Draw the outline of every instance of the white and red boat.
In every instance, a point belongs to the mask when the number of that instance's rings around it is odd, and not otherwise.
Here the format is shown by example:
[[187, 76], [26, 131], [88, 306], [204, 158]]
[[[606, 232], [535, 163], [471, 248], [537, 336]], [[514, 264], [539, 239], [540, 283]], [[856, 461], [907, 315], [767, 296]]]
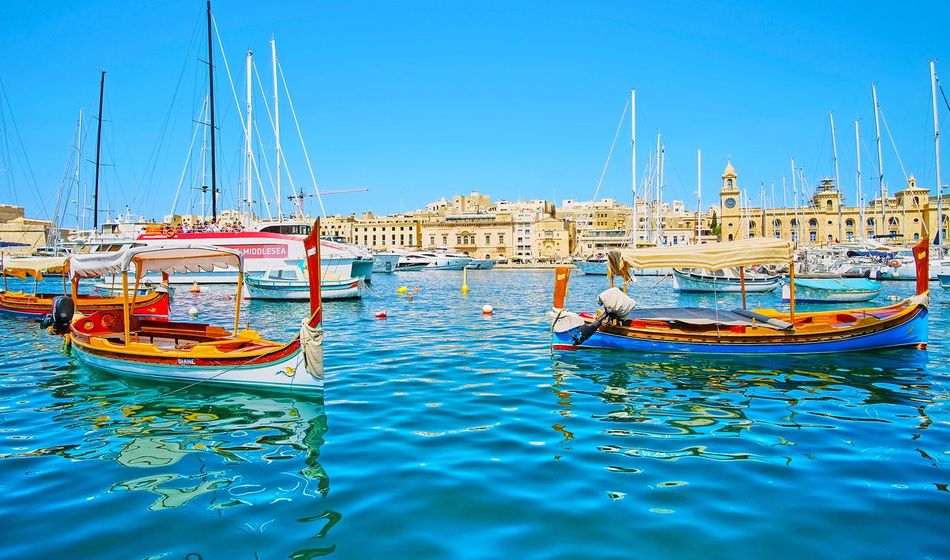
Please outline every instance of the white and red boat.
[[[302, 235], [256, 231], [216, 232], [178, 232], [166, 226], [167, 233], [144, 232], [135, 238], [135, 245], [146, 246], [180, 247], [196, 245], [209, 246], [233, 250], [241, 253], [244, 259], [245, 272], [248, 276], [261, 277], [269, 270], [283, 268], [289, 264], [303, 262], [306, 258]], [[332, 242], [321, 241], [322, 261], [322, 272], [350, 277], [356, 256]], [[238, 277], [238, 269], [231, 267], [206, 272], [200, 271], [171, 275], [168, 281], [172, 284], [236, 284]], [[160, 281], [159, 276], [153, 273], [144, 277], [143, 281]]]

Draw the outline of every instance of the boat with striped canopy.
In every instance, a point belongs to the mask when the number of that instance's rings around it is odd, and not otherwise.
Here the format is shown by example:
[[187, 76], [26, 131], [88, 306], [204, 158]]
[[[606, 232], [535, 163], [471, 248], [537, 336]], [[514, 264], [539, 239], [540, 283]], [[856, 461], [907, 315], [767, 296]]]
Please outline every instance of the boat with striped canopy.
[[[914, 249], [920, 275], [916, 295], [886, 307], [798, 313], [795, 309], [796, 298], [792, 244], [778, 239], [754, 238], [747, 240], [706, 245], [622, 250], [608, 254], [611, 287], [598, 297], [602, 309], [596, 313], [572, 313], [564, 308], [570, 270], [564, 266], [556, 270], [552, 332], [552, 345], [555, 350], [612, 349], [641, 352], [734, 354], [797, 354], [832, 353], [900, 347], [926, 348], [928, 330], [927, 239]], [[637, 309], [634, 300], [626, 294], [630, 279], [629, 269], [657, 267], [685, 267], [709, 270], [767, 264], [790, 265], [790, 303], [788, 311], [769, 309], [748, 309], [744, 290], [741, 308], [732, 310], [713, 308], [675, 308]], [[623, 290], [613, 285], [616, 278], [623, 279]]]
[[[0, 292], [0, 311], [14, 315], [29, 316], [39, 319], [50, 313], [55, 297], [67, 295], [68, 257], [24, 257], [5, 260], [3, 264], [3, 288]], [[133, 303], [133, 311], [137, 314], [144, 315], [167, 316], [169, 308], [169, 295], [167, 289], [160, 285], [151, 290], [140, 294]], [[110, 295], [79, 294], [75, 289], [74, 302], [77, 310], [83, 313], [90, 313], [107, 310], [115, 311], [123, 309], [123, 298]], [[63, 285], [61, 293], [40, 292], [40, 283], [45, 276], [58, 276], [62, 278]], [[34, 279], [33, 293], [22, 290], [9, 291], [7, 282], [8, 276], [23, 280]]]
[[[266, 340], [258, 332], [240, 327], [240, 309], [244, 272], [244, 258], [241, 252], [233, 249], [207, 246], [137, 247], [112, 255], [83, 255], [70, 258], [70, 272], [74, 278], [93, 278], [117, 273], [122, 277], [124, 306], [121, 312], [100, 311], [87, 315], [77, 314], [69, 320], [69, 304], [63, 301], [52, 330], [68, 335], [72, 355], [87, 366], [116, 374], [168, 381], [223, 384], [235, 386], [302, 391], [321, 391], [323, 386], [322, 347], [322, 311], [320, 293], [320, 250], [318, 221], [305, 241], [310, 287], [310, 314], [303, 321], [299, 333], [287, 342]], [[129, 290], [130, 276], [137, 280], [149, 272], [167, 274], [193, 272], [211, 272], [228, 267], [239, 272], [233, 328], [202, 323], [171, 321], [139, 316], [131, 312], [135, 292]]]

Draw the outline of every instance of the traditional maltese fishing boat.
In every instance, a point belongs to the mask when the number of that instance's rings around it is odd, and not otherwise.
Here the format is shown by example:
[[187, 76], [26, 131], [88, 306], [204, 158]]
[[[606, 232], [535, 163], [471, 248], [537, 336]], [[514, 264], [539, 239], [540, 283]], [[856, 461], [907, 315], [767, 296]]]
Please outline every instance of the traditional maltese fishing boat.
[[[67, 271], [68, 265], [66, 257], [26, 257], [6, 260], [3, 269], [3, 288], [0, 292], [0, 311], [15, 314], [40, 318], [50, 313], [54, 299], [67, 293]], [[168, 292], [164, 287], [158, 287], [142, 295], [135, 300], [132, 311], [137, 314], [146, 315], [167, 316], [169, 307]], [[123, 298], [75, 293], [74, 302], [79, 312], [88, 313], [103, 310], [121, 310], [123, 306]], [[45, 275], [61, 276], [63, 280], [63, 289], [61, 294], [39, 292], [39, 284]], [[23, 280], [34, 278], [34, 286], [32, 294], [22, 290], [8, 291], [7, 277], [13, 277]]]
[[[240, 251], [227, 248], [202, 246], [136, 247], [117, 254], [73, 256], [70, 260], [70, 271], [74, 278], [92, 278], [115, 273], [121, 276], [124, 285], [122, 311], [100, 311], [87, 315], [73, 315], [70, 300], [57, 298], [52, 331], [67, 335], [73, 356], [90, 367], [118, 374], [155, 379], [202, 383], [209, 382], [262, 388], [308, 391], [321, 390], [323, 385], [320, 279], [319, 223], [305, 240], [310, 282], [310, 315], [303, 322], [299, 334], [286, 342], [276, 342], [264, 339], [258, 332], [240, 328], [240, 306], [245, 262]], [[129, 290], [129, 276], [139, 279], [148, 272], [167, 274], [193, 272], [209, 272], [226, 267], [239, 271], [233, 330], [202, 323], [165, 321], [132, 314], [135, 292]]]
[[[609, 275], [611, 287], [598, 297], [603, 309], [596, 314], [568, 312], [564, 308], [570, 269], [560, 267], [556, 272], [552, 345], [556, 350], [572, 350], [585, 348], [616, 349], [644, 352], [736, 354], [794, 354], [831, 353], [899, 347], [926, 348], [928, 333], [928, 253], [926, 237], [914, 250], [919, 275], [916, 295], [888, 307], [796, 313], [794, 267], [790, 266], [790, 306], [788, 312], [768, 309], [748, 310], [744, 290], [742, 308], [731, 310], [703, 308], [674, 308], [636, 309], [635, 301], [626, 294], [630, 268], [689, 267], [709, 270], [765, 264], [794, 264], [792, 243], [775, 239], [755, 238], [747, 240], [706, 245], [619, 250], [609, 253]], [[624, 290], [613, 286], [615, 277], [622, 277]]]

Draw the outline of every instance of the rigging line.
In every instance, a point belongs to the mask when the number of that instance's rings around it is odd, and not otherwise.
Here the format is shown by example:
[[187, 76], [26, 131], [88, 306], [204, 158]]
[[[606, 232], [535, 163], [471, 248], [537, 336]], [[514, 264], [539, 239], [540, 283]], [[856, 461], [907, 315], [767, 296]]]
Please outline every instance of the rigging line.
[[24, 144], [10, 103], [9, 98], [2, 80], [0, 78], [0, 92], [6, 101], [6, 105], [10, 114], [10, 119], [20, 145], [20, 148], [23, 153], [23, 157], [26, 164], [26, 169], [29, 173], [28, 177], [33, 183], [33, 187], [39, 203], [43, 211], [44, 215], [49, 216], [42, 194], [39, 192], [39, 188]]
[[[251, 153], [252, 167], [255, 173], [261, 195], [261, 199], [264, 207], [267, 213], [268, 219], [273, 219], [270, 207], [270, 204], [267, 198], [256, 157], [252, 149]], [[261, 140], [260, 142], [259, 130], [258, 131], [258, 143], [262, 151], [264, 149]], [[267, 167], [267, 159], [264, 157], [265, 165]], [[251, 124], [256, 126], [256, 121]], [[269, 174], [269, 166], [266, 169]], [[252, 219], [253, 217], [253, 208], [252, 210]]]
[[[259, 188], [267, 208], [269, 217], [272, 217], [270, 209], [270, 203], [267, 199], [267, 195], [261, 178], [259, 166], [257, 163], [257, 158], [254, 159], [256, 175], [258, 180]], [[276, 192], [274, 179], [269, 164], [269, 158], [260, 158], [264, 162], [265, 172], [268, 177], [273, 196], [276, 198]], [[262, 153], [266, 150], [256, 120], [252, 123], [257, 134], [258, 147]]]
[[221, 53], [221, 57], [223, 62], [228, 80], [237, 109], [237, 113], [240, 120], [242, 130], [246, 128], [242, 112], [241, 104], [238, 98], [231, 73], [218, 27], [215, 19], [212, 15], [212, 23]]
[[327, 216], [318, 185], [317, 184], [309, 156], [295, 111], [294, 107], [283, 71], [282, 66], [278, 60], [277, 65], [284, 87], [285, 92], [296, 127], [310, 175], [320, 207], [322, 216], [326, 219]]
[[621, 117], [618, 123], [608, 155], [608, 156], [597, 184], [594, 195], [594, 200], [596, 200], [603, 182], [607, 170], [620, 132], [628, 109], [629, 109], [629, 99], [625, 104]]
[[940, 91], [948, 111], [950, 111], [950, 101], [948, 101], [946, 94], [942, 86], [938, 78], [937, 83]]
[[905, 181], [907, 181], [908, 177], [895, 142], [887, 123], [886, 119], [882, 110], [879, 109], [882, 120], [893, 148], [904, 177]]
[[15, 204], [19, 204], [16, 185], [16, 178], [13, 169], [13, 165], [12, 152], [10, 147], [8, 129], [6, 122], [6, 113], [5, 106], [0, 98], [0, 129], [3, 133], [3, 144], [0, 150], [0, 156], [2, 156], [2, 167], [0, 171], [7, 171], [6, 175], [7, 179], [6, 183]]
[[197, 35], [198, 26], [202, 18], [203, 10], [196, 19], [192, 34], [191, 41], [185, 55], [172, 98], [168, 106], [165, 117], [159, 132], [159, 136], [146, 163], [145, 169], [142, 179], [142, 183], [147, 188], [151, 186], [156, 172], [161, 152], [175, 105], [181, 91], [184, 76], [193, 51]]
[[[186, 171], [188, 169], [193, 151], [193, 147], [196, 139], [198, 130], [201, 125], [196, 122], [190, 145], [186, 155], [186, 159], [181, 172], [172, 205], [171, 210], [171, 215], [174, 216], [176, 212], [178, 201], [185, 177]], [[203, 113], [207, 104], [207, 100], [201, 109]]]

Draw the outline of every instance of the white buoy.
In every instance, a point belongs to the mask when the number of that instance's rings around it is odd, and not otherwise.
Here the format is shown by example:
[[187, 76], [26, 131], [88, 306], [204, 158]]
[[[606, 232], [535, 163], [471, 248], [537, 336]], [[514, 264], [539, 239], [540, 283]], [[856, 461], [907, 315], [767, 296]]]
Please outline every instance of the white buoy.
[[482, 308], [482, 314], [486, 315], [490, 315], [493, 314], [493, 308], [490, 304], [485, 304]]
[[189, 316], [194, 317], [198, 316], [199, 312], [197, 308], [198, 307], [193, 306], [189, 308], [188, 312]]
[[192, 293], [200, 293], [200, 288], [197, 282], [195, 281], [189, 291]]

